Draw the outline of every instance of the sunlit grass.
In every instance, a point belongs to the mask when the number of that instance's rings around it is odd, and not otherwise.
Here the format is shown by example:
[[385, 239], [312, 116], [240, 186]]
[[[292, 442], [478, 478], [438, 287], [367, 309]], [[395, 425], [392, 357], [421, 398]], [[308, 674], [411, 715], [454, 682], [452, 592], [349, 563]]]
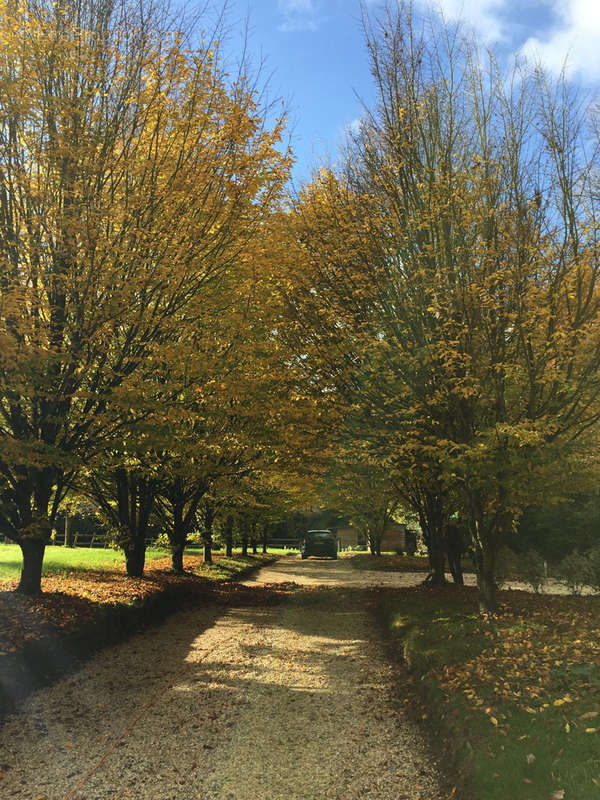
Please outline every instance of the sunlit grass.
[[[124, 567], [124, 553], [108, 548], [70, 548], [51, 545], [46, 548], [43, 571], [44, 576], [87, 570], [102, 570]], [[22, 558], [20, 548], [14, 544], [0, 544], [0, 581], [11, 580], [19, 577], [21, 568]], [[235, 574], [239, 570], [241, 563], [234, 553], [234, 559], [225, 560], [221, 553], [216, 551], [214, 568], [204, 564], [200, 569], [200, 574], [204, 572], [214, 578], [225, 579]], [[169, 557], [169, 550], [150, 547], [147, 551], [147, 561]], [[201, 555], [203, 549], [196, 547], [186, 549], [186, 555]], [[279, 549], [269, 550], [271, 554], [283, 555], [287, 551]], [[239, 555], [239, 549], [234, 551]]]
[[[45, 553], [43, 573], [47, 575], [70, 571], [89, 569], [108, 569], [124, 561], [123, 554], [111, 549], [71, 548], [55, 546], [48, 546]], [[7, 580], [19, 577], [21, 568], [22, 556], [19, 545], [7, 544], [0, 544], [0, 579]], [[165, 551], [160, 551], [161, 555], [165, 555]]]

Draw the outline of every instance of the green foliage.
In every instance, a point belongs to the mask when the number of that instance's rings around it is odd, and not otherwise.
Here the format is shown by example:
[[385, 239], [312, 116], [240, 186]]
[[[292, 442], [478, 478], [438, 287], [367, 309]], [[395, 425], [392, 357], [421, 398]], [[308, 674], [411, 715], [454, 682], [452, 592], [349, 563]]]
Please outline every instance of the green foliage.
[[533, 548], [551, 562], [557, 562], [575, 549], [585, 551], [593, 547], [600, 538], [600, 494], [595, 493], [575, 495], [568, 500], [553, 505], [530, 507], [525, 510], [518, 522], [517, 535], [511, 545], [515, 550], [522, 552]]
[[597, 546], [588, 552], [589, 571], [589, 583], [594, 590], [600, 592], [600, 546]]
[[560, 578], [564, 583], [572, 595], [581, 595], [584, 587], [592, 583], [593, 579], [593, 575], [591, 562], [587, 555], [576, 550], [563, 558], [558, 567], [558, 573]]
[[535, 593], [539, 593], [545, 584], [546, 578], [546, 564], [542, 556], [536, 550], [529, 550], [518, 558], [517, 571], [520, 578], [527, 584], [528, 584]]
[[[203, 546], [204, 541], [201, 533], [196, 531], [187, 535], [187, 547], [199, 548]], [[171, 543], [168, 534], [163, 531], [158, 536], [156, 539], [155, 546], [162, 549], [167, 550], [171, 550]]]
[[505, 546], [499, 549], [496, 562], [495, 577], [497, 586], [501, 588], [511, 579], [516, 579], [518, 572], [518, 558], [513, 550]]

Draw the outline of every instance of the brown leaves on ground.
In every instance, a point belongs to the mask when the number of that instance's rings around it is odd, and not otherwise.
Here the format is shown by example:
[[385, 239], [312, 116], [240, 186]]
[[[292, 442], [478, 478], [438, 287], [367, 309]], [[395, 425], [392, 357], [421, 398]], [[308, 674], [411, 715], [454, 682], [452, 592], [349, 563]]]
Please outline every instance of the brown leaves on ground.
[[357, 569], [370, 571], [429, 572], [430, 568], [429, 560], [425, 557], [417, 556], [405, 556], [391, 555], [373, 556], [369, 553], [360, 553], [352, 556], [350, 563], [353, 568]]
[[[436, 672], [441, 685], [447, 691], [462, 691], [470, 703], [486, 711], [490, 701], [499, 704], [508, 701], [529, 714], [539, 713], [550, 706], [563, 709], [566, 713], [583, 699], [590, 697], [590, 670], [600, 665], [600, 626], [597, 603], [593, 599], [540, 596], [517, 592], [505, 592], [499, 614], [470, 622], [476, 626], [473, 634], [485, 637], [486, 643], [480, 653], [467, 660], [445, 665]], [[596, 715], [595, 707], [586, 716]]]
[[[171, 572], [170, 558], [158, 559], [150, 562], [142, 579], [128, 578], [122, 566], [106, 570], [77, 571], [46, 576], [43, 580], [43, 594], [31, 597], [14, 592], [17, 580], [0, 582], [0, 656], [20, 650], [27, 641], [59, 632], [69, 633], [93, 619], [100, 606], [136, 605], [152, 599], [167, 590], [180, 587], [192, 597], [205, 598], [220, 603], [264, 604], [274, 593], [269, 589], [254, 589], [233, 584], [224, 585], [211, 579], [209, 569], [198, 555], [184, 558], [185, 575], [177, 575]], [[261, 562], [260, 557], [236, 558], [238, 573]], [[215, 573], [219, 571], [219, 556], [215, 560]], [[233, 578], [236, 570], [229, 567]]]

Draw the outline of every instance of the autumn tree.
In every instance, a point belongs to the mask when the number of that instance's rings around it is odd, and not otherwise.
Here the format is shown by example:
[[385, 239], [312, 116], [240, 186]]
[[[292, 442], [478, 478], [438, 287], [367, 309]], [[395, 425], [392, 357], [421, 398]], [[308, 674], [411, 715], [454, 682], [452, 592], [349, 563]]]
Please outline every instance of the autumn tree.
[[289, 221], [295, 242], [295, 297], [288, 293], [293, 333], [303, 332], [304, 360], [314, 364], [315, 381], [386, 420], [422, 459], [436, 469], [410, 470], [419, 490], [433, 477], [468, 523], [475, 556], [482, 609], [496, 608], [494, 569], [499, 546], [510, 534], [522, 508], [542, 493], [558, 457], [576, 446], [578, 436], [597, 421], [600, 347], [596, 199], [593, 163], [594, 136], [587, 125], [586, 107], [563, 79], [553, 82], [539, 69], [519, 63], [508, 80], [489, 56], [434, 17], [424, 26], [408, 4], [391, 4], [380, 20], [364, 22], [378, 100], [351, 141], [345, 165], [337, 172], [322, 170], [302, 193]]
[[[141, 381], [162, 348], [176, 343], [183, 326], [194, 325], [202, 292], [223, 273], [262, 215], [278, 199], [287, 163], [279, 148], [281, 122], [266, 130], [256, 91], [242, 74], [235, 82], [228, 80], [211, 40], [193, 49], [178, 24], [160, 4], [103, 4], [85, 0], [2, 2], [3, 33], [0, 43], [0, 349], [1, 525], [24, 552], [20, 591], [39, 592], [43, 553], [60, 503], [83, 462], [100, 451], [113, 434], [113, 398], [123, 384]], [[121, 487], [138, 493], [139, 483], [128, 479]]]
[[323, 492], [323, 496], [328, 505], [341, 511], [364, 537], [368, 543], [372, 555], [381, 556], [381, 545], [386, 529], [399, 505], [399, 496], [390, 478], [389, 472], [379, 464], [368, 461], [364, 456], [361, 460], [352, 460], [349, 450], [340, 448], [339, 456], [331, 466]]

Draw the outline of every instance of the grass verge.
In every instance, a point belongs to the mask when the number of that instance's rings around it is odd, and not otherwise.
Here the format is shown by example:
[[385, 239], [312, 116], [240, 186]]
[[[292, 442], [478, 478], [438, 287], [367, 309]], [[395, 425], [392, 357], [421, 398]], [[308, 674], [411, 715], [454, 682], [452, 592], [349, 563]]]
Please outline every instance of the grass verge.
[[484, 616], [474, 613], [476, 601], [475, 589], [451, 587], [439, 590], [420, 588], [380, 593], [377, 606], [394, 654], [405, 662], [411, 683], [420, 702], [419, 716], [428, 722], [446, 760], [457, 775], [456, 797], [482, 800], [576, 800], [600, 797], [600, 597], [578, 598], [534, 595], [523, 592], [502, 592], [499, 614]]

